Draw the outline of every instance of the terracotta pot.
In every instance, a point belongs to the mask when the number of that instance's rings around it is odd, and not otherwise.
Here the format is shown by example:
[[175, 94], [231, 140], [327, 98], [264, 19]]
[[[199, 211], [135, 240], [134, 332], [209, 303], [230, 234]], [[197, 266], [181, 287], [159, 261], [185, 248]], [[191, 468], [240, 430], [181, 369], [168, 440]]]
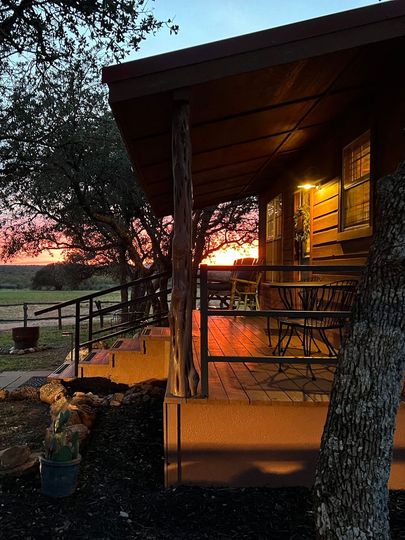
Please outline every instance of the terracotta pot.
[[25, 349], [29, 348], [36, 347], [39, 337], [39, 326], [33, 327], [17, 327], [12, 329], [12, 336], [16, 349]]

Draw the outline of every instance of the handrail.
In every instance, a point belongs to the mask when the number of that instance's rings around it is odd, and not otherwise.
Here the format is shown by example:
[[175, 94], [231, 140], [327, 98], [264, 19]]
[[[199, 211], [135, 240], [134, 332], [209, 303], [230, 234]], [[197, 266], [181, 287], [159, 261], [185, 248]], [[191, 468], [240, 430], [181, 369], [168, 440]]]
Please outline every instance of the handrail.
[[[171, 287], [170, 289], [166, 289], [160, 290], [156, 292], [129, 300], [124, 302], [118, 303], [108, 307], [103, 308], [92, 313], [93, 317], [94, 317], [110, 313], [124, 307], [127, 307], [136, 303], [152, 298], [158, 297], [164, 294], [168, 293], [172, 291]], [[81, 322], [89, 319], [90, 315], [84, 316], [80, 319]]]
[[[152, 316], [150, 317], [142, 323], [137, 324], [125, 329], [125, 332], [142, 328], [154, 322], [157, 322], [168, 317], [168, 313], [157, 316]], [[81, 347], [85, 347], [97, 342], [100, 341], [100, 337], [95, 339], [89, 340], [85, 342], [81, 343]], [[121, 331], [110, 333], [102, 338], [106, 339], [120, 335], [124, 332], [122, 330]]]
[[34, 312], [35, 316], [43, 314], [52, 311], [56, 309], [61, 309], [71, 305], [77, 304], [78, 302], [82, 302], [87, 300], [91, 300], [97, 297], [119, 291], [123, 289], [131, 287], [146, 281], [152, 281], [159, 278], [170, 275], [170, 272], [166, 271], [156, 274], [154, 274], [128, 282], [124, 284], [115, 286], [108, 289], [106, 289], [85, 295], [72, 300], [56, 304], [52, 307], [41, 310]]
[[207, 271], [231, 271], [241, 269], [244, 271], [250, 271], [254, 272], [261, 271], [279, 271], [320, 272], [334, 272], [343, 273], [343, 271], [350, 272], [359, 272], [365, 269], [365, 265], [288, 265], [263, 265], [265, 264], [257, 265], [212, 265], [200, 264], [200, 278], [203, 270], [207, 268]]
[[271, 271], [292, 272], [321, 272], [337, 274], [360, 273], [364, 270], [365, 266], [355, 265], [220, 265], [214, 266], [200, 265], [200, 313], [201, 317], [200, 328], [201, 381], [201, 397], [208, 397], [208, 368], [209, 362], [244, 362], [277, 363], [286, 362], [307, 363], [336, 364], [337, 357], [309, 357], [305, 356], [297, 357], [277, 356], [273, 355], [260, 357], [230, 356], [217, 356], [209, 355], [208, 346], [208, 316], [226, 316], [230, 317], [239, 316], [258, 317], [256, 316], [303, 318], [345, 318], [351, 315], [351, 311], [309, 310], [271, 309], [250, 311], [244, 310], [209, 310], [208, 305], [208, 271], [234, 271], [240, 268], [244, 271], [261, 272]]
[[[101, 303], [96, 302], [98, 310], [94, 310], [94, 299], [104, 296], [113, 292], [124, 290], [146, 282], [152, 282], [164, 277], [170, 277], [170, 272], [166, 271], [140, 278], [121, 285], [116, 286], [103, 290], [81, 296], [74, 299], [56, 304], [48, 308], [34, 312], [36, 316], [56, 310], [60, 313], [63, 308], [74, 305], [75, 309], [74, 348], [74, 376], [78, 377], [78, 369], [80, 357], [80, 348], [85, 347], [89, 347], [89, 351], [92, 344], [101, 339], [106, 339], [120, 335], [129, 331], [141, 328], [149, 324], [167, 319], [168, 312], [161, 309], [152, 315], [138, 313], [138, 317], [133, 318], [134, 312], [132, 311], [128, 313], [128, 317], [133, 319], [110, 328], [109, 334], [94, 338], [95, 334], [99, 335], [106, 330], [103, 326], [103, 315], [139, 303], [149, 300], [153, 298], [165, 297], [168, 303], [168, 293], [172, 290], [167, 288], [150, 293], [148, 293], [148, 288], [145, 287], [145, 294], [124, 302], [117, 302], [113, 305], [101, 308]], [[81, 323], [88, 320], [88, 326], [87, 330], [88, 338], [86, 342], [80, 343], [80, 337]], [[102, 330], [93, 331], [93, 318], [100, 316]], [[88, 300], [88, 314], [81, 316], [81, 305]], [[111, 330], [118, 330], [113, 333]]]

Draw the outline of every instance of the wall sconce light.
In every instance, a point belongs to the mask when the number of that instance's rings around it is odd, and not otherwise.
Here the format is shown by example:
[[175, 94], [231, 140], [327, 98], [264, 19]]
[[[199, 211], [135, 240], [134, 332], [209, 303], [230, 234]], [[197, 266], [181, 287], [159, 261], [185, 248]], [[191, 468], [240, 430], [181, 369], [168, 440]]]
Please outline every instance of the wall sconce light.
[[311, 183], [304, 183], [306, 184], [301, 184], [297, 186], [300, 189], [310, 190], [311, 189], [319, 189], [319, 186], [316, 185]]

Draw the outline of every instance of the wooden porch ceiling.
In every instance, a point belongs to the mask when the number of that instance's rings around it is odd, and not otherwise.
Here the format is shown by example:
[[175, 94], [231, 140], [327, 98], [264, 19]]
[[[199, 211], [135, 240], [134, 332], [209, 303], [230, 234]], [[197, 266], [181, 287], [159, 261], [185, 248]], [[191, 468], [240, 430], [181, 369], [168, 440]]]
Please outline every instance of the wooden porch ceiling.
[[137, 174], [154, 209], [160, 215], [172, 213], [171, 130], [173, 93], [186, 90], [191, 106], [191, 134], [193, 149], [192, 169], [195, 208], [259, 193], [268, 179], [325, 131], [333, 120], [351, 103], [361, 97], [367, 97], [377, 81], [387, 69], [387, 58], [390, 64], [398, 67], [405, 48], [405, 6], [403, 2], [389, 2], [382, 4], [270, 30], [104, 69], [103, 80], [109, 84], [111, 106]]

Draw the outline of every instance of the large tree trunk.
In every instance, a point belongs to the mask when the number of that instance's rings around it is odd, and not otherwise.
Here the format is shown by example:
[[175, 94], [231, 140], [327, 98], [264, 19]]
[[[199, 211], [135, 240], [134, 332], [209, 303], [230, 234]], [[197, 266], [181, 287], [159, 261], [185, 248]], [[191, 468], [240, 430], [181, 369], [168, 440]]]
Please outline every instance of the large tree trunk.
[[171, 336], [171, 353], [168, 386], [172, 395], [183, 397], [189, 397], [196, 394], [199, 377], [194, 367], [192, 355], [192, 210], [191, 145], [189, 126], [189, 106], [187, 102], [181, 101], [175, 103], [173, 115], [172, 136], [172, 149], [174, 192], [174, 232], [172, 246], [173, 281], [170, 318]]
[[378, 184], [377, 217], [377, 229], [359, 296], [354, 309], [350, 332], [339, 356], [321, 448], [314, 489], [317, 536], [321, 539], [390, 539], [387, 501], [388, 503], [388, 483], [392, 454], [396, 415], [399, 405], [405, 362], [405, 164], [402, 164], [395, 174], [381, 179]]

